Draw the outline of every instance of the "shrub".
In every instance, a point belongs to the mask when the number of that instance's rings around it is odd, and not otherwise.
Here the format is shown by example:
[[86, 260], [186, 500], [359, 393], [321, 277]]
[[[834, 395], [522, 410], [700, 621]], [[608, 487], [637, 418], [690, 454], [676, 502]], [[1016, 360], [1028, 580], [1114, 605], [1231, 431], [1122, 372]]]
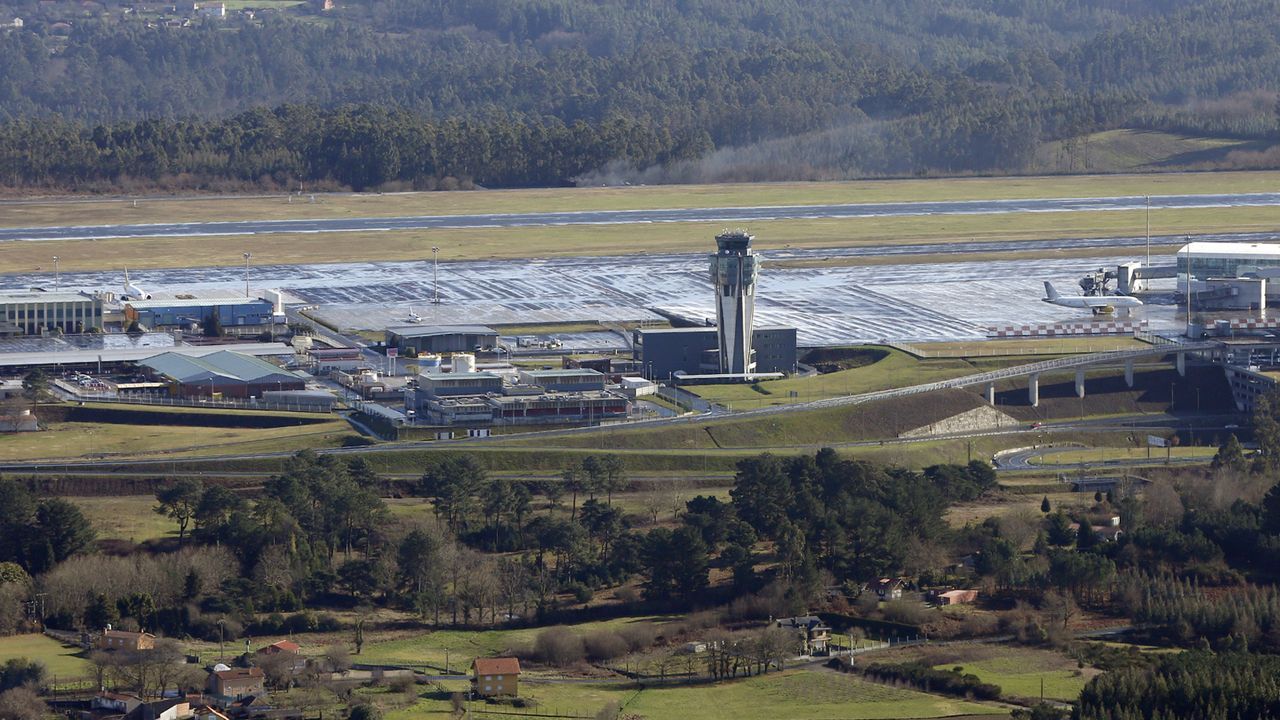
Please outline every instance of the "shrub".
[[544, 630], [537, 635], [533, 648], [534, 656], [541, 662], [551, 665], [562, 667], [568, 666], [581, 661], [585, 656], [585, 648], [582, 638], [566, 628], [558, 627], [553, 627]]
[[653, 623], [645, 622], [630, 623], [618, 631], [619, 636], [626, 641], [629, 649], [634, 652], [647, 648], [653, 645], [658, 635], [658, 629]]
[[1001, 688], [995, 684], [984, 683], [975, 675], [934, 669], [919, 663], [906, 663], [902, 664], [872, 664], [863, 671], [866, 676], [879, 681], [902, 682], [913, 686], [926, 692], [934, 692], [985, 700], [997, 700], [1001, 693]]
[[902, 599], [887, 601], [883, 607], [883, 613], [886, 620], [907, 625], [918, 625], [924, 622], [927, 610], [918, 602]]
[[591, 588], [584, 584], [579, 582], [569, 583], [565, 590], [573, 595], [576, 602], [585, 604], [591, 600], [594, 594]]
[[585, 637], [584, 644], [588, 658], [598, 662], [611, 660], [626, 654], [629, 648], [629, 643], [617, 633], [609, 631], [597, 631]]

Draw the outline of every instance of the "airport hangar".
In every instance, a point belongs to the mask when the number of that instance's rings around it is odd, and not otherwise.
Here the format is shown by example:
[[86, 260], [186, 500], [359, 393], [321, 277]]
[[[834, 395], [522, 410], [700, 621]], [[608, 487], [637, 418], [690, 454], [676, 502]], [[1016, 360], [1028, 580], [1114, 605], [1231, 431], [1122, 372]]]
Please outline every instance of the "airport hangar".
[[446, 326], [408, 325], [385, 328], [385, 343], [387, 348], [397, 348], [403, 352], [410, 349], [419, 354], [426, 353], [436, 353], [471, 352], [477, 349], [486, 349], [498, 347], [499, 333], [491, 328], [479, 325], [450, 325]]
[[174, 352], [165, 353], [140, 361], [137, 365], [151, 376], [168, 384], [170, 397], [217, 397], [238, 398], [261, 397], [268, 391], [300, 391], [305, 389], [305, 382], [302, 378], [260, 358], [227, 350], [222, 350], [198, 358]]

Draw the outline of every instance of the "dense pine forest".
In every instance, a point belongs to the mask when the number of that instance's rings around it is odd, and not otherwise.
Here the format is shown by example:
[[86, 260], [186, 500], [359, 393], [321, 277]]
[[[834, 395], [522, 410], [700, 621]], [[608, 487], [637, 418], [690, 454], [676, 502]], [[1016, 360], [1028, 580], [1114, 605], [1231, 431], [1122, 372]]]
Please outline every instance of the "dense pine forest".
[[[1278, 136], [1276, 92], [1280, 87], [1280, 18], [1265, 0], [987, 0], [817, 3], [713, 0], [664, 2], [352, 0], [325, 12], [310, 4], [214, 18], [133, 2], [48, 3], [0, 1], [0, 24], [21, 17], [23, 26], [0, 29], [0, 183], [84, 188], [127, 181], [181, 185], [331, 183], [363, 189], [398, 183], [420, 188], [472, 183], [495, 186], [1019, 172], [1042, 143], [1124, 126], [1270, 141]], [[361, 168], [344, 168], [358, 154]]]

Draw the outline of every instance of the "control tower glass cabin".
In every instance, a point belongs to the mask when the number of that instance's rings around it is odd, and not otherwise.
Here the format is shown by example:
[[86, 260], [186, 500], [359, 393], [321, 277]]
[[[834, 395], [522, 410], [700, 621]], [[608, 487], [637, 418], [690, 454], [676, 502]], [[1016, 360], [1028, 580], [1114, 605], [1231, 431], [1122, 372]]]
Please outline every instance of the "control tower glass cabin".
[[744, 231], [723, 232], [716, 237], [717, 252], [710, 256], [711, 279], [716, 288], [717, 328], [720, 374], [745, 374], [755, 371], [752, 356], [752, 341], [755, 289], [760, 259], [751, 248], [753, 237]]

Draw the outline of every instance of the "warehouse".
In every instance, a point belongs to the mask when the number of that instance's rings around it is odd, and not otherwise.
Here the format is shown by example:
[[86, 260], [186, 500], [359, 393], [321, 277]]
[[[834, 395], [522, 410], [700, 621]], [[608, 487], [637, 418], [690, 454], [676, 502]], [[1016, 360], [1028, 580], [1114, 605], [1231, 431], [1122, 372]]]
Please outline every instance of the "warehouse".
[[258, 358], [230, 351], [218, 351], [202, 357], [191, 357], [172, 352], [161, 354], [142, 361], [138, 365], [157, 379], [167, 383], [171, 397], [210, 397], [237, 398], [260, 397], [267, 391], [304, 390], [305, 382], [296, 375]]
[[497, 331], [485, 326], [472, 325], [431, 326], [408, 325], [387, 328], [385, 332], [386, 346], [403, 350], [411, 349], [418, 353], [442, 353], [467, 352], [497, 348], [499, 335]]
[[175, 299], [140, 301], [130, 301], [124, 305], [124, 315], [126, 324], [136, 321], [142, 326], [148, 328], [188, 327], [199, 326], [215, 315], [222, 328], [261, 330], [272, 324], [276, 306], [271, 301], [255, 298], [220, 298], [215, 299]]
[[55, 329], [65, 333], [82, 333], [101, 328], [103, 323], [103, 304], [100, 298], [82, 293], [54, 292], [7, 292], [0, 295], [0, 325], [4, 334], [23, 334], [30, 335], [43, 334]]

